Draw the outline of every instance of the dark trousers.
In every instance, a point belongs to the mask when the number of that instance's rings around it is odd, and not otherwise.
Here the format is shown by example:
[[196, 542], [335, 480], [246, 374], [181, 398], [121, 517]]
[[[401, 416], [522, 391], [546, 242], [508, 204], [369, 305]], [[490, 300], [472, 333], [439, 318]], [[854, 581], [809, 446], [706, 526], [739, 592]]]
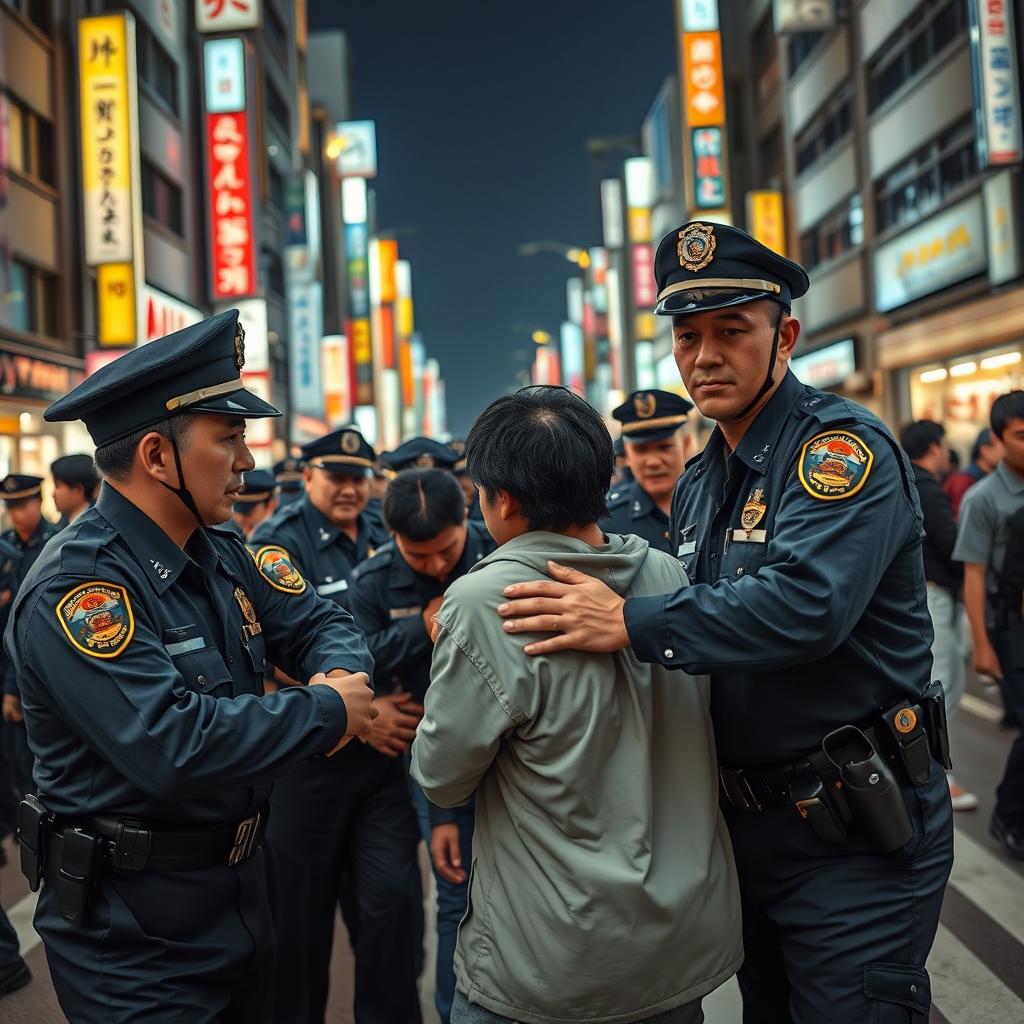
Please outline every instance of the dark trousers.
[[20, 960], [19, 945], [17, 935], [5, 912], [0, 907], [0, 970]]
[[71, 925], [59, 915], [54, 880], [57, 865], [48, 865], [34, 923], [44, 943], [50, 973], [60, 1006], [72, 1024], [131, 1024], [270, 1024], [273, 938], [264, 855], [259, 853], [244, 864], [181, 872], [105, 872], [83, 921]]
[[[437, 952], [435, 983], [435, 1002], [442, 1024], [449, 1024], [456, 987], [454, 964], [458, 927], [467, 911], [468, 873], [472, 858], [472, 842], [474, 827], [474, 803], [470, 803], [455, 809], [462, 864], [467, 873], [467, 880], [457, 885], [433, 871], [437, 890], [437, 914], [436, 918]], [[421, 833], [429, 851], [432, 829], [430, 820], [428, 799], [417, 782], [412, 780], [414, 804]]]
[[1016, 667], [1008, 632], [994, 630], [989, 634], [1004, 673], [1001, 689], [1006, 708], [1018, 720], [1018, 731], [1010, 750], [1002, 778], [996, 792], [996, 812], [1005, 824], [1024, 828], [1024, 726], [1024, 667]]
[[415, 921], [423, 901], [417, 856], [419, 837], [402, 759], [390, 759], [356, 740], [333, 757], [315, 759], [284, 775], [273, 787], [268, 833], [272, 862], [272, 898], [277, 949], [275, 1024], [322, 1024], [327, 1003], [331, 949], [343, 878], [350, 885], [354, 908], [355, 995], [354, 1013], [357, 1024], [421, 1024], [417, 987], [418, 937]]
[[952, 866], [953, 846], [952, 813], [945, 773], [933, 763], [930, 781], [923, 787], [902, 786], [915, 833], [900, 851], [876, 855], [854, 833], [845, 848], [825, 847], [792, 807], [770, 808], [761, 813], [726, 808], [738, 870], [743, 904], [745, 962], [739, 973], [746, 1024], [864, 1024], [868, 1021], [927, 1024], [930, 1005], [930, 982], [925, 963], [937, 929], [944, 888]]
[[34, 758], [28, 746], [24, 722], [12, 722], [0, 721], [0, 838], [15, 831], [17, 808], [19, 802], [26, 793], [35, 791], [32, 776]]

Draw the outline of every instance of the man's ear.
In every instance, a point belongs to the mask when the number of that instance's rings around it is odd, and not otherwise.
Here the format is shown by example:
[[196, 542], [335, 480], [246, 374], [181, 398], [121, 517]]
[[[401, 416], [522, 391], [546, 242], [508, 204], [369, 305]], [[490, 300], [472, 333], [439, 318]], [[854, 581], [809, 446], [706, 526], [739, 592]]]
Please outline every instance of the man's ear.
[[177, 482], [176, 469], [172, 469], [169, 464], [172, 460], [169, 441], [156, 431], [151, 431], [142, 438], [137, 449], [138, 463], [146, 474], [155, 479], [165, 483]]
[[780, 339], [778, 353], [780, 357], [787, 361], [791, 357], [799, 336], [801, 327], [800, 322], [795, 318], [787, 314], [783, 318], [780, 328]]
[[499, 513], [503, 521], [508, 521], [522, 516], [520, 503], [511, 495], [507, 491], [498, 490], [498, 507]]

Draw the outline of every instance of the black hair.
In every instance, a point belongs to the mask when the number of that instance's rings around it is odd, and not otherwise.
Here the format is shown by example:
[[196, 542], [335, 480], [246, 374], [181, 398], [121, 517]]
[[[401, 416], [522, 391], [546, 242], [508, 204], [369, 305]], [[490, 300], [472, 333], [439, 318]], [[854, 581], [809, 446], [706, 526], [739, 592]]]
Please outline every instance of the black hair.
[[990, 423], [993, 434], [1001, 440], [1010, 419], [1024, 419], [1024, 390], [1016, 389], [998, 397], [993, 403], [990, 414]]
[[449, 527], [462, 525], [466, 519], [465, 498], [461, 485], [451, 473], [440, 468], [406, 470], [395, 477], [388, 484], [383, 501], [384, 518], [390, 530], [411, 541], [422, 542], [432, 540]]
[[176, 443], [180, 451], [187, 450], [190, 432], [197, 414], [182, 413], [137, 431], [125, 437], [112, 442], [97, 449], [94, 458], [97, 470], [104, 477], [116, 480], [124, 480], [129, 474], [134, 464], [138, 446], [147, 434], [154, 432]]
[[971, 452], [970, 459], [972, 463], [977, 463], [981, 457], [981, 448], [993, 445], [992, 432], [990, 428], [983, 428], [979, 433], [972, 447]]
[[502, 490], [517, 501], [530, 530], [562, 531], [572, 526], [589, 526], [608, 514], [605, 498], [614, 468], [613, 441], [599, 413], [583, 399], [564, 388], [553, 386], [530, 386], [495, 401], [478, 417], [467, 438], [468, 474], [492, 502]]
[[94, 463], [85, 455], [80, 456], [71, 456], [56, 460], [51, 466], [51, 475], [55, 481], [59, 481], [71, 487], [82, 486], [85, 501], [90, 503], [94, 501], [99, 480]]
[[916, 460], [924, 457], [932, 446], [941, 443], [945, 435], [945, 429], [938, 423], [928, 420], [920, 420], [906, 424], [900, 431], [900, 443], [910, 460]]

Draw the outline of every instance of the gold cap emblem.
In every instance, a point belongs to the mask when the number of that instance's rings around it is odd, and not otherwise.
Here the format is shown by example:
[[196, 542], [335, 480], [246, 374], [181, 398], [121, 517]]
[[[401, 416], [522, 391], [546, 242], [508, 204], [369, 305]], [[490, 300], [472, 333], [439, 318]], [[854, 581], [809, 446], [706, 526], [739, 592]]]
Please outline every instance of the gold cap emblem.
[[341, 449], [344, 453], [351, 455], [358, 453], [360, 446], [360, 440], [359, 435], [351, 431], [347, 431], [342, 434], [340, 439]]
[[697, 272], [710, 264], [713, 260], [716, 244], [712, 225], [698, 223], [694, 223], [679, 232], [679, 240], [677, 248], [680, 264], [683, 268], [691, 272]]
[[433, 468], [437, 465], [435, 459], [431, 454], [424, 453], [418, 457], [412, 464], [418, 468]]
[[12, 478], [7, 478], [9, 479], [5, 480], [3, 486], [5, 491], [9, 492], [13, 491], [17, 489], [18, 485], [17, 481]]
[[244, 346], [245, 332], [241, 322], [236, 322], [234, 341], [234, 353], [236, 368], [240, 370], [244, 367]]
[[657, 408], [657, 401], [656, 396], [650, 393], [642, 393], [634, 396], [634, 406], [637, 417], [641, 419], [648, 419], [654, 416]]

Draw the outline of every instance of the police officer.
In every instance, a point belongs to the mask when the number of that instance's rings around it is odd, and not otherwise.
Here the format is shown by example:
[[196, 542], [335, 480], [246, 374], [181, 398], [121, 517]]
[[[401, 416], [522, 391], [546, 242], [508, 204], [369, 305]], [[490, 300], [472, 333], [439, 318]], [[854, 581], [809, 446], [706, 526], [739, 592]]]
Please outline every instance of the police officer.
[[[12, 594], [16, 594], [49, 539], [58, 533], [58, 528], [42, 515], [42, 477], [22, 474], [10, 474], [0, 482], [0, 491], [12, 526], [0, 535], [0, 539], [17, 552], [14, 568]], [[6, 749], [4, 759], [10, 766], [15, 791], [19, 796], [32, 789], [32, 754], [28, 746], [22, 714], [17, 680], [10, 659], [3, 657], [3, 734], [0, 739]], [[0, 613], [0, 621], [5, 628], [10, 610], [9, 602]]]
[[[354, 1019], [361, 1024], [419, 1021], [416, 981], [419, 951], [413, 922], [421, 890], [414, 882], [417, 828], [402, 764], [361, 743], [328, 760], [298, 766], [278, 781], [272, 799], [268, 840], [272, 854], [272, 888], [277, 938], [275, 1022], [322, 1022], [328, 998], [330, 957], [337, 904], [341, 901], [355, 951]], [[347, 608], [350, 572], [388, 540], [378, 520], [365, 514], [375, 452], [355, 428], [345, 427], [303, 447], [305, 495], [258, 526], [249, 543], [259, 560], [270, 551], [284, 552], [322, 595]]]
[[[495, 543], [482, 523], [467, 521], [463, 491], [451, 474], [439, 469], [413, 469], [402, 472], [390, 483], [385, 499], [385, 518], [394, 538], [354, 570], [350, 578], [350, 609], [375, 659], [377, 703], [380, 708], [372, 745], [385, 756], [394, 758], [407, 755], [421, 716], [423, 699], [430, 682], [432, 622], [448, 586], [494, 549]], [[453, 961], [457, 928], [466, 910], [467, 887], [464, 869], [439, 871], [434, 857], [438, 896], [435, 1001], [443, 1024], [449, 1019], [455, 986]], [[436, 841], [447, 863], [469, 865], [473, 826], [473, 806], [451, 809], [432, 808], [417, 783], [411, 782], [420, 831], [430, 849]], [[415, 841], [404, 869], [415, 871]]]
[[275, 463], [273, 471], [277, 487], [279, 505], [284, 506], [300, 499], [304, 492], [303, 478], [304, 460], [294, 456], [289, 456]]
[[[24, 791], [17, 788], [17, 775], [13, 758], [15, 743], [10, 739], [7, 721], [22, 722], [20, 700], [15, 693], [2, 700], [0, 723], [0, 840], [15, 833], [17, 807]], [[16, 586], [16, 568], [20, 555], [19, 551], [6, 541], [0, 540], [0, 628], [5, 628]], [[0, 867], [6, 863], [6, 853], [0, 845]], [[0, 651], [0, 667], [6, 666], [6, 656]]]
[[692, 405], [680, 396], [660, 390], [634, 391], [625, 403], [613, 410], [612, 416], [621, 423], [625, 454], [633, 479], [614, 488], [608, 495], [609, 516], [599, 523], [606, 533], [635, 534], [647, 540], [652, 547], [672, 553], [669, 535], [669, 516], [674, 488], [685, 464], [685, 444], [681, 431]]
[[719, 424], [702, 454], [688, 464], [673, 501], [672, 544], [695, 585], [674, 594], [622, 600], [597, 581], [553, 566], [556, 582], [512, 587], [509, 630], [544, 629], [559, 635], [526, 647], [533, 654], [568, 648], [609, 652], [631, 646], [637, 658], [712, 676], [712, 709], [721, 768], [723, 804], [734, 847], [744, 903], [745, 963], [739, 975], [747, 1022], [861, 1024], [868, 1019], [928, 1020], [931, 989], [926, 965], [952, 860], [952, 814], [941, 760], [946, 760], [941, 704], [929, 683], [930, 638], [921, 550], [922, 519], [909, 466], [889, 431], [873, 414], [841, 397], [803, 386], [787, 368], [800, 329], [789, 304], [809, 287], [805, 271], [733, 227], [694, 221], [667, 235], [657, 251], [658, 313], [673, 317], [674, 355], [686, 388], [703, 415]]
[[[155, 1021], [268, 1021], [273, 935], [261, 841], [271, 780], [295, 764], [339, 749], [349, 737], [367, 735], [375, 713], [366, 675], [373, 663], [348, 614], [319, 597], [283, 553], [267, 551], [258, 562], [230, 535], [202, 526], [225, 520], [253, 461], [244, 441], [245, 419], [278, 415], [277, 410], [243, 388], [244, 337], [233, 309], [129, 353], [94, 374], [43, 414], [50, 422], [83, 419], [97, 446], [96, 463], [104, 480], [98, 502], [48, 546], [26, 579], [16, 599], [5, 644], [18, 672], [39, 792], [19, 808], [19, 839], [31, 884], [43, 879], [35, 920], [61, 1007], [75, 1022]], [[309, 685], [262, 697], [262, 670], [267, 656]]]
[[243, 539], [247, 539], [259, 524], [271, 516], [277, 509], [278, 501], [275, 491], [275, 479], [272, 473], [266, 470], [255, 469], [243, 475], [243, 486], [233, 507], [232, 519], [241, 531]]
[[622, 434], [613, 441], [614, 465], [611, 483], [611, 490], [615, 489], [626, 483], [632, 482], [633, 476], [627, 462]]

